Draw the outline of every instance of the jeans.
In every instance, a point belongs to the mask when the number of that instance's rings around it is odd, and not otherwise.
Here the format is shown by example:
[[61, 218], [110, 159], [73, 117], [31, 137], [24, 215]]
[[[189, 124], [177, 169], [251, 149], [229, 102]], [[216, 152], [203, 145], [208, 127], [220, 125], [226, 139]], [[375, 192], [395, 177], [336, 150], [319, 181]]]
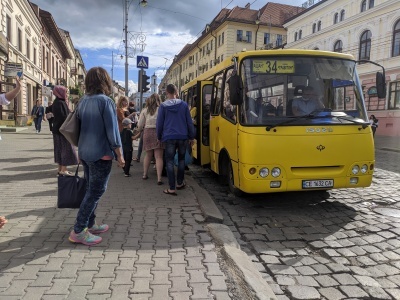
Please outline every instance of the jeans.
[[185, 166], [185, 155], [188, 143], [188, 140], [166, 140], [165, 143], [165, 151], [166, 167], [169, 186], [170, 190], [175, 190], [176, 188], [175, 176], [174, 167], [174, 157], [176, 153], [176, 150], [178, 150], [178, 155], [177, 178], [177, 185], [183, 185]]
[[94, 212], [102, 195], [106, 192], [107, 185], [110, 175], [112, 164], [112, 160], [100, 160], [93, 162], [86, 162], [81, 159], [84, 170], [85, 176], [87, 183], [87, 187], [85, 196], [82, 202], [78, 212], [76, 222], [74, 226], [74, 230], [77, 234], [81, 232], [86, 228], [91, 228], [95, 224], [95, 220], [96, 216]]
[[35, 129], [39, 132], [41, 131], [41, 125], [43, 116], [39, 116], [35, 118], [34, 121], [35, 125]]

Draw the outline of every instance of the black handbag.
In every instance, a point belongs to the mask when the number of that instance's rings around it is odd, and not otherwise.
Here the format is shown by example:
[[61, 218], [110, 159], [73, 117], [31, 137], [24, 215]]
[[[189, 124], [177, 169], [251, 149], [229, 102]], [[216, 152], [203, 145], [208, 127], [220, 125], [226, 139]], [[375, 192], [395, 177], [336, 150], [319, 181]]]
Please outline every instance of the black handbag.
[[78, 176], [79, 164], [78, 165], [74, 176], [64, 176], [60, 175], [58, 178], [58, 191], [57, 208], [79, 208], [84, 197], [86, 192], [86, 179]]

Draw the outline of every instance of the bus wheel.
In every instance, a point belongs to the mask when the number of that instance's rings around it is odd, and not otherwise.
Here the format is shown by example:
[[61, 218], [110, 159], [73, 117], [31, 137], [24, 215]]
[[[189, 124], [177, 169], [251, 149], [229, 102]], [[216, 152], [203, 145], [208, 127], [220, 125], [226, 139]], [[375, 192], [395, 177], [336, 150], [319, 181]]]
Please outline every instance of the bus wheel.
[[229, 175], [228, 181], [229, 189], [231, 193], [238, 197], [240, 197], [244, 195], [244, 192], [237, 188], [234, 184], [234, 178], [232, 164], [233, 163], [229, 162], [228, 177]]

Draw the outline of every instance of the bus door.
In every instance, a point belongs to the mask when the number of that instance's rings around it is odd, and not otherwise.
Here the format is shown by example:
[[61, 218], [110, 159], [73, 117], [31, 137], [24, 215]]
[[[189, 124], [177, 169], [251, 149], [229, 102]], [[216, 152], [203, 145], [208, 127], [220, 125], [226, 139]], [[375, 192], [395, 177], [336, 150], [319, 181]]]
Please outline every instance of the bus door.
[[[222, 174], [228, 170], [220, 170], [220, 158], [228, 160], [226, 163], [232, 163], [236, 165], [238, 158], [238, 150], [237, 145], [238, 141], [237, 132], [237, 106], [230, 103], [229, 86], [225, 81], [231, 77], [233, 69], [229, 69], [224, 72], [215, 75], [212, 114], [210, 121], [210, 139], [211, 169], [218, 174]], [[222, 150], [228, 156], [219, 156]]]
[[197, 112], [195, 130], [196, 128], [196, 137], [194, 145], [192, 147], [192, 155], [197, 161], [201, 165], [205, 165], [210, 164], [210, 149], [209, 145], [210, 141], [209, 133], [210, 115], [211, 98], [212, 90], [212, 81], [199, 81], [197, 84], [197, 96], [196, 98]]

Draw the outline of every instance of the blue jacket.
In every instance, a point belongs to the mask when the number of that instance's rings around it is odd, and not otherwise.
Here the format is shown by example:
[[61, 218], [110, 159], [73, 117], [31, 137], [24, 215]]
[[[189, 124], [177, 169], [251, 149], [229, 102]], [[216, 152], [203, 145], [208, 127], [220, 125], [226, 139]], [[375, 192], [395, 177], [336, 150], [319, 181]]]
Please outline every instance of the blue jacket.
[[187, 103], [179, 99], [170, 99], [162, 103], [159, 108], [156, 126], [157, 137], [160, 141], [164, 142], [167, 140], [181, 140], [194, 139], [194, 129], [193, 122], [191, 118]]
[[115, 103], [108, 97], [102, 94], [95, 95], [85, 95], [79, 102], [77, 109], [77, 115], [80, 121], [80, 127], [81, 125], [78, 147], [78, 156], [85, 161], [92, 162], [99, 160], [104, 156], [110, 156], [115, 158], [114, 149], [121, 147], [120, 132], [119, 134], [117, 119]]

